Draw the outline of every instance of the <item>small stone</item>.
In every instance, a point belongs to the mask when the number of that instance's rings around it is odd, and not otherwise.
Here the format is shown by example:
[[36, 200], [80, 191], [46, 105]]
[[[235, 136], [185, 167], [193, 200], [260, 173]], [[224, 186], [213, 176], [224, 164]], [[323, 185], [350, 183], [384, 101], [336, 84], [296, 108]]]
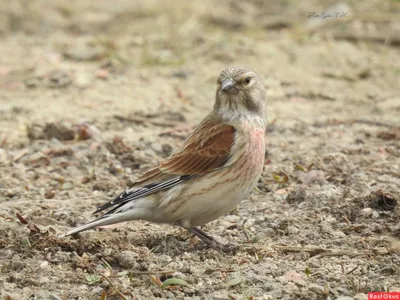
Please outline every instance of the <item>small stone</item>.
[[122, 251], [119, 255], [117, 259], [118, 259], [118, 263], [119, 263], [121, 267], [128, 268], [138, 268], [139, 266], [138, 262], [136, 261], [139, 259], [139, 255], [136, 253], [132, 251], [126, 250], [127, 251]]
[[96, 60], [100, 58], [104, 53], [104, 51], [105, 51], [103, 47], [97, 47], [89, 44], [89, 43], [82, 41], [83, 42], [79, 42], [74, 45], [64, 54], [66, 58], [67, 58], [78, 61], [87, 61]]
[[50, 279], [48, 277], [42, 276], [38, 278], [38, 283], [41, 284], [46, 284], [50, 282]]
[[95, 74], [97, 78], [105, 80], [108, 79], [108, 78], [110, 74], [108, 70], [104, 69], [98, 69], [95, 73]]
[[263, 231], [258, 233], [258, 234], [253, 237], [252, 242], [255, 243], [263, 239], [268, 238], [269, 238], [275, 235], [275, 233], [273, 229], [272, 228], [268, 228]]
[[292, 282], [299, 285], [304, 286], [306, 285], [305, 277], [301, 274], [296, 272], [297, 271], [289, 271], [283, 276], [279, 277], [279, 279], [283, 282]]
[[133, 243], [132, 242], [137, 240], [137, 234], [134, 232], [129, 232], [126, 237], [126, 238], [129, 243]]
[[43, 77], [41, 76], [31, 76], [24, 80], [24, 81], [25, 86], [28, 88], [35, 88], [39, 86], [40, 86], [43, 81]]
[[380, 216], [379, 212], [378, 212], [374, 210], [372, 213], [372, 218], [376, 219], [380, 218]]
[[347, 235], [343, 232], [338, 230], [339, 231], [334, 231], [331, 233], [337, 237], [341, 238], [346, 236]]
[[[62, 141], [73, 140], [74, 140], [75, 136], [75, 132], [71, 124], [66, 122], [58, 122], [54, 123], [50, 122], [51, 123], [46, 123], [43, 128], [43, 133], [44, 139], [50, 140], [54, 138], [55, 138]], [[29, 135], [27, 136], [31, 139], [36, 139], [34, 138], [29, 136]], [[37, 138], [41, 139], [43, 135], [41, 135]]]
[[365, 217], [370, 217], [373, 213], [373, 209], [372, 209], [368, 207], [366, 208], [365, 208], [361, 210], [361, 214]]
[[48, 85], [53, 88], [63, 88], [69, 86], [72, 82], [72, 80], [69, 74], [66, 72], [62, 70], [54, 70], [56, 71], [52, 71], [48, 76]]
[[275, 233], [274, 229], [270, 228], [266, 228], [263, 233], [264, 233], [265, 237], [272, 237], [276, 234]]
[[[1, 148], [0, 149], [0, 162], [6, 162], [7, 159], [7, 155], [6, 150], [5, 150]], [[1, 184], [0, 187], [1, 188], [2, 188]]]
[[241, 217], [237, 215], [227, 215], [226, 217], [225, 215], [225, 220], [232, 223], [237, 223], [241, 221]]
[[107, 12], [97, 11], [83, 11], [82, 13], [81, 11], [81, 16], [82, 20], [86, 20], [85, 21], [83, 25], [85, 29], [89, 30], [93, 28], [100, 28], [105, 26], [111, 22], [113, 18], [111, 14]]
[[354, 298], [349, 296], [342, 296], [338, 298], [335, 299], [338, 300], [354, 300]]
[[162, 147], [162, 151], [166, 157], [167, 156], [168, 156], [172, 154], [173, 150], [172, 146], [169, 144], [163, 144]]
[[286, 201], [291, 204], [293, 203], [297, 203], [305, 201], [306, 197], [306, 193], [304, 188], [300, 186], [296, 186], [294, 190], [291, 190], [288, 194], [286, 198]]
[[294, 226], [288, 226], [288, 232], [291, 234], [295, 234], [299, 233], [300, 230], [296, 227]]
[[15, 196], [16, 194], [13, 190], [9, 189], [5, 192], [5, 196], [9, 198], [11, 198]]
[[50, 199], [54, 198], [55, 194], [56, 194], [54, 190], [47, 190], [44, 194], [44, 198], [46, 199]]
[[19, 271], [25, 268], [26, 266], [27, 265], [23, 262], [18, 260], [16, 260], [9, 263], [9, 268], [16, 271]]
[[266, 219], [266, 217], [264, 216], [260, 216], [256, 218], [256, 223], [258, 224], [263, 223]]
[[75, 136], [76, 139], [80, 140], [84, 140], [93, 139], [99, 141], [101, 138], [101, 133], [99, 129], [94, 125], [86, 122], [82, 122], [74, 125], [76, 131]]
[[45, 261], [41, 263], [40, 266], [41, 269], [47, 269], [49, 267], [49, 263], [46, 261]]
[[103, 283], [98, 286], [92, 288], [91, 290], [91, 294], [94, 295], [101, 295], [106, 287], [107, 290], [109, 287], [109, 282], [105, 281], [103, 281]]
[[173, 260], [171, 256], [163, 254], [160, 254], [158, 257], [158, 261], [162, 264], [168, 264], [173, 263]]
[[275, 299], [281, 299], [283, 294], [283, 290], [279, 287], [277, 287], [271, 291], [272, 298]]
[[174, 278], [178, 278], [184, 280], [186, 279], [186, 275], [180, 272], [174, 272], [171, 276]]
[[89, 86], [91, 83], [91, 77], [89, 73], [84, 72], [80, 72], [76, 74], [75, 79], [75, 85], [78, 87], [83, 89], [89, 87]]
[[246, 227], [250, 227], [254, 225], [256, 220], [252, 218], [251, 219], [247, 219], [244, 225]]
[[231, 273], [226, 283], [229, 287], [233, 287], [234, 286], [239, 285], [245, 282], [245, 278], [244, 278], [237, 273]]
[[61, 188], [63, 190], [69, 190], [74, 188], [73, 184], [69, 182], [67, 182], [63, 184]]
[[300, 171], [296, 173], [299, 180], [304, 184], [308, 186], [315, 184], [321, 183], [323, 182], [325, 178], [325, 174], [323, 171], [319, 170], [312, 170], [308, 172], [300, 172]]
[[354, 300], [366, 300], [368, 299], [368, 295], [363, 293], [359, 293], [354, 296]]
[[314, 283], [310, 283], [312, 284], [309, 284], [308, 289], [313, 292], [317, 294], [325, 294], [325, 288], [322, 286]]
[[63, 220], [67, 218], [68, 216], [65, 212], [57, 211], [59, 212], [54, 212], [52, 216], [54, 219], [59, 220]]
[[287, 188], [284, 188], [276, 190], [274, 194], [279, 196], [286, 195], [288, 193], [288, 189]]

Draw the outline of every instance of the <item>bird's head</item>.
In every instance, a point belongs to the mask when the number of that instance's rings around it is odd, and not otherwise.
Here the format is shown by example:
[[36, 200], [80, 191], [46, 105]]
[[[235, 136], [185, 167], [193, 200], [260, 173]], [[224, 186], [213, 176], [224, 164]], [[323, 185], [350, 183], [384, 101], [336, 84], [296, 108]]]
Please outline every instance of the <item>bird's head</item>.
[[217, 83], [216, 101], [214, 107], [216, 112], [223, 116], [227, 116], [231, 117], [241, 115], [245, 113], [247, 114], [258, 116], [265, 118], [265, 90], [257, 75], [251, 70], [240, 67], [229, 67], [221, 72], [218, 78]]

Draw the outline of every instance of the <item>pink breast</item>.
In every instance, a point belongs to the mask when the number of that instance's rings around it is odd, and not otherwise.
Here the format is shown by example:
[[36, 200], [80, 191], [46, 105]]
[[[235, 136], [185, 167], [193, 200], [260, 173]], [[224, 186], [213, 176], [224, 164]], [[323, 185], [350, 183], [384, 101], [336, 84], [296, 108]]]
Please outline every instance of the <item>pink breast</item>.
[[261, 172], [258, 170], [262, 169], [265, 153], [265, 146], [264, 131], [258, 130], [252, 132], [249, 136], [250, 138], [247, 145], [248, 145], [247, 149], [248, 153], [247, 158], [249, 162], [247, 165], [249, 169], [253, 170], [253, 172]]

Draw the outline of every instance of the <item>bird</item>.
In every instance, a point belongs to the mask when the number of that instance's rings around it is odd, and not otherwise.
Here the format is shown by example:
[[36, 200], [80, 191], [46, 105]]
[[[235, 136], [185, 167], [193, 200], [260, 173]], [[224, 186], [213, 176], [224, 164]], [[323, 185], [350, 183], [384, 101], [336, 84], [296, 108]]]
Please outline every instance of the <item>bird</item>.
[[228, 67], [218, 75], [215, 100], [213, 109], [185, 140], [182, 146], [163, 161], [143, 174], [126, 190], [112, 200], [97, 208], [93, 214], [104, 212], [102, 216], [65, 233], [61, 237], [72, 235], [89, 229], [128, 221], [141, 220], [183, 227], [210, 247], [224, 249], [212, 236], [203, 231], [200, 227], [230, 212], [244, 199], [248, 196], [255, 187], [263, 170], [265, 154], [265, 134], [267, 125], [266, 112], [266, 92], [260, 79], [254, 71], [241, 67]]

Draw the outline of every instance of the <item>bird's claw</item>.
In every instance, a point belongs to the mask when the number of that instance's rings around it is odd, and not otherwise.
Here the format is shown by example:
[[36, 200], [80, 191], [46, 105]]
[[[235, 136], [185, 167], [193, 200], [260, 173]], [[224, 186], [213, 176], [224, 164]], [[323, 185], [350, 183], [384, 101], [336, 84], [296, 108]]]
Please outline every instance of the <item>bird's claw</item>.
[[206, 244], [210, 247], [216, 250], [224, 252], [224, 253], [235, 254], [239, 248], [239, 246], [235, 244], [230, 243], [224, 244], [222, 244], [218, 242], [211, 236], [206, 233], [200, 229], [195, 227], [189, 229], [189, 233], [190, 232], [196, 236]]

